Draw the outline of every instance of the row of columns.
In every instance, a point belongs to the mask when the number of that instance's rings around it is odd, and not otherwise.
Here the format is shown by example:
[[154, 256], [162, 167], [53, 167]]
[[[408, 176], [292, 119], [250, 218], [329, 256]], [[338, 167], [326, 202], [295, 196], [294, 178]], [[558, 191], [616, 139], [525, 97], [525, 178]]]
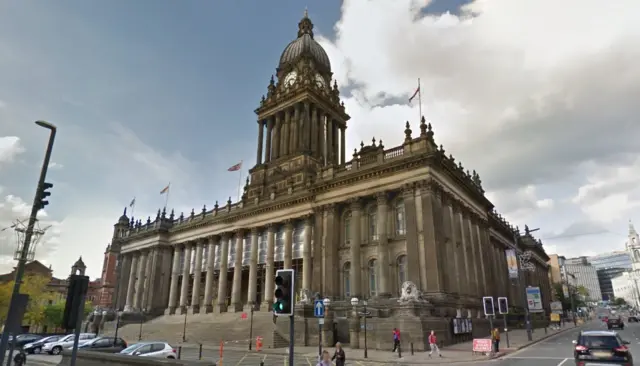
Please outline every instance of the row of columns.
[[346, 125], [340, 123], [315, 105], [306, 102], [298, 103], [263, 120], [258, 121], [258, 142], [256, 162], [258, 165], [263, 163], [263, 152], [265, 163], [275, 160], [281, 157], [301, 152], [310, 152], [313, 157], [324, 158], [326, 164], [345, 164]]

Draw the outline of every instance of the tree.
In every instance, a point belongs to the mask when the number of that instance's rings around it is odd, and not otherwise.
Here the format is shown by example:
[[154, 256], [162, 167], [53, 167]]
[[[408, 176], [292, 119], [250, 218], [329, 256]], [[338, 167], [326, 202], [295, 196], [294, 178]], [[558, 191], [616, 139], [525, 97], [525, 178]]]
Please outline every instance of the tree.
[[565, 297], [563, 286], [563, 283], [554, 283], [553, 287], [556, 297], [562, 304], [564, 310], [572, 310], [571, 305], [571, 301], [572, 297], [575, 308], [586, 306], [584, 302], [580, 297], [578, 292], [578, 288], [571, 286], [568, 287], [569, 296]]
[[[57, 303], [46, 306], [44, 310], [44, 323], [55, 328], [62, 328], [62, 324], [64, 315], [64, 311], [66, 304], [65, 300]], [[83, 317], [85, 317], [91, 312], [93, 307], [90, 302], [85, 302], [84, 311]]]
[[622, 306], [627, 305], [627, 303], [625, 299], [621, 298], [614, 298], [613, 304], [616, 306]]
[[584, 298], [588, 298], [589, 296], [589, 292], [587, 288], [581, 285], [577, 287], [577, 293]]
[[[28, 295], [29, 299], [25, 313], [23, 323], [28, 324], [41, 325], [44, 319], [44, 309], [47, 305], [54, 295], [47, 287], [50, 281], [50, 276], [34, 274], [26, 274], [23, 278], [20, 293]], [[15, 280], [0, 284], [0, 318], [3, 323], [6, 319], [11, 299]]]

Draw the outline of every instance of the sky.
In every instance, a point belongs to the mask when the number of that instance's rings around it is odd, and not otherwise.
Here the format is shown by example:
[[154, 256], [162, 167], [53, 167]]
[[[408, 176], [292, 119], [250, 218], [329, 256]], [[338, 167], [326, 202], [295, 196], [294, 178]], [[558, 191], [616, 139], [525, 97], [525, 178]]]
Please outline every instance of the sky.
[[[638, 139], [640, 108], [640, 26], [634, 14], [640, 13], [640, 1], [550, 0], [394, 0], [318, 0], [306, 2], [317, 40], [327, 52], [348, 113], [347, 151], [376, 136], [389, 148], [402, 143], [405, 120], [418, 129], [419, 104], [407, 102], [420, 80], [422, 112], [434, 127], [436, 141], [468, 168], [478, 170], [488, 197], [515, 226], [536, 228], [547, 252], [571, 257], [624, 249], [629, 221], [640, 223], [640, 146]], [[54, 184], [50, 204], [40, 215], [41, 227], [52, 225], [38, 243], [35, 258], [51, 266], [56, 276], [66, 276], [77, 257], [82, 256], [90, 276], [100, 277], [104, 251], [112, 236], [114, 223], [135, 196], [135, 217], [145, 219], [166, 203], [159, 191], [171, 182], [168, 206], [185, 213], [237, 197], [238, 182], [255, 163], [257, 132], [255, 112], [284, 47], [295, 38], [305, 4], [292, 0], [274, 2], [228, 1], [113, 0], [106, 2], [63, 0], [52, 2], [18, 1], [0, 3], [0, 230], [28, 216], [49, 132], [32, 122], [45, 119], [59, 127], [47, 180]], [[0, 272], [11, 270], [16, 242], [11, 230], [0, 231]], [[242, 160], [242, 177], [226, 169]]]

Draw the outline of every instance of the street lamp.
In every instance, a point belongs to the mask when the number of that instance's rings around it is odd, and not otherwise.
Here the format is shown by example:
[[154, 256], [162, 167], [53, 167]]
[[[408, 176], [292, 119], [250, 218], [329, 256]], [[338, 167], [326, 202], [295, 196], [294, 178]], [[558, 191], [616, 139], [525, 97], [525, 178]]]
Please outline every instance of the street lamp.
[[105, 310], [103, 310], [102, 313], [102, 317], [96, 333], [96, 337], [101, 328], [104, 330], [103, 328], [104, 326], [105, 321], [106, 323], [106, 319], [108, 312]]
[[20, 256], [16, 270], [15, 282], [10, 303], [7, 317], [5, 321], [5, 329], [0, 340], [0, 365], [4, 363], [9, 334], [12, 329], [8, 329], [7, 325], [11, 322], [14, 315], [18, 309], [16, 309], [17, 304], [16, 302], [19, 296], [21, 284], [25, 269], [25, 265], [29, 254], [29, 249], [34, 231], [34, 227], [37, 220], [37, 213], [41, 208], [42, 194], [45, 190], [45, 181], [55, 139], [57, 129], [53, 124], [43, 121], [35, 121], [36, 124], [49, 130], [50, 134], [37, 186], [36, 192], [32, 206], [27, 228], [25, 232], [24, 239]]
[[[367, 306], [368, 304], [366, 300], [363, 300], [363, 312], [359, 313], [356, 314], [359, 316], [363, 316], [364, 320], [364, 358], [368, 358], [367, 339], [367, 317], [369, 314], [367, 311]], [[350, 300], [352, 306], [357, 310], [357, 306], [359, 303], [359, 299], [355, 297]]]
[[142, 309], [140, 322], [139, 333], [139, 341], [143, 340], [142, 339], [142, 332], [143, 326], [146, 316], [145, 317], [146, 311], [146, 309]]
[[[523, 291], [523, 297], [524, 301], [523, 305], [525, 312], [525, 319], [526, 329], [528, 341], [532, 341], [532, 328], [530, 319], [530, 315], [528, 306], [528, 302], [526, 286], [524, 275], [525, 268], [522, 268], [521, 261], [518, 261], [518, 266], [520, 267], [518, 273], [518, 287], [522, 287]], [[521, 235], [519, 230], [513, 233], [514, 244], [517, 249], [518, 247], [518, 243]], [[525, 233], [526, 234], [540, 230], [540, 227], [535, 229], [527, 229]]]

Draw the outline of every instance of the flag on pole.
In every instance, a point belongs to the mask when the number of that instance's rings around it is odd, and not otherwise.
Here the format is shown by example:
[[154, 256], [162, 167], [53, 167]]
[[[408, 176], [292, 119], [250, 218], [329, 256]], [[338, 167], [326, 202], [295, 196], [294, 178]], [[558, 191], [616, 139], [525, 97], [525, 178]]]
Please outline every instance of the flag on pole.
[[134, 197], [131, 201], [129, 207], [132, 208], [134, 207], [136, 202], [136, 198]]
[[411, 97], [409, 99], [409, 103], [411, 103], [416, 96], [420, 93], [420, 86], [419, 84], [417, 88]]
[[242, 162], [240, 162], [234, 165], [229, 168], [228, 169], [229, 172], [238, 171], [240, 170], [242, 166]]
[[170, 185], [167, 185], [167, 186], [163, 188], [160, 192], [161, 195], [167, 193], [169, 191]]

